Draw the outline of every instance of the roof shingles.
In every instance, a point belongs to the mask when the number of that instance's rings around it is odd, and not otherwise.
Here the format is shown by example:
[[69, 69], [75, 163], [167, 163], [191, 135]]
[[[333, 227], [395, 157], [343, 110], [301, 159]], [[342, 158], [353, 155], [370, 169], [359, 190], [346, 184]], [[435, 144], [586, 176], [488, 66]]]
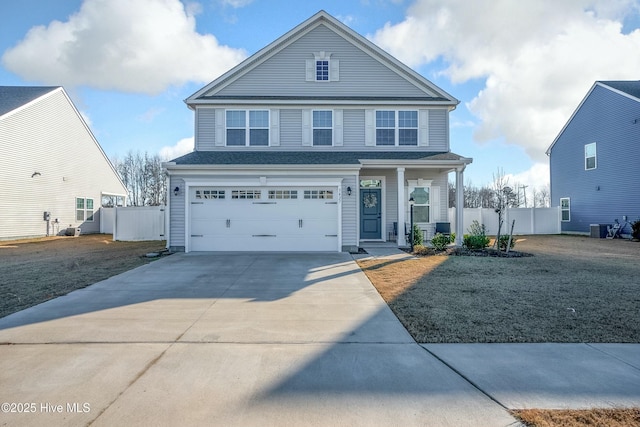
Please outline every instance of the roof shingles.
[[21, 86], [20, 86], [0, 86], [0, 117], [36, 99], [45, 94], [57, 89], [58, 87]]

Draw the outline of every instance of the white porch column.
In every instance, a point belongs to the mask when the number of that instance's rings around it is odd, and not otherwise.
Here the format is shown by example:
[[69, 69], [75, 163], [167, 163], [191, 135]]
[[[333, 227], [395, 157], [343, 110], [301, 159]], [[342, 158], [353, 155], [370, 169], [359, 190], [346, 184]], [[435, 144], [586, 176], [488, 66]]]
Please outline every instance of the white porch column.
[[463, 166], [456, 169], [456, 193], [456, 227], [455, 234], [456, 232], [455, 245], [461, 247], [463, 243], [464, 225], [464, 188], [463, 173], [466, 166]]
[[397, 168], [397, 181], [398, 185], [397, 192], [398, 205], [397, 220], [397, 245], [400, 247], [406, 246], [405, 235], [405, 194], [404, 189], [405, 177], [404, 173], [406, 168]]

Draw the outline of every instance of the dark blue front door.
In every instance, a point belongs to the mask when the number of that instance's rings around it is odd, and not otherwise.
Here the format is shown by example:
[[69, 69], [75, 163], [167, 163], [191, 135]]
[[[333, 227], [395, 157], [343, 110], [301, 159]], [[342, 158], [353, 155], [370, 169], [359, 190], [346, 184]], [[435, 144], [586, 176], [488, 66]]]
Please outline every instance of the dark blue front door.
[[379, 239], [382, 237], [381, 232], [381, 189], [376, 189], [362, 188], [360, 191], [360, 239]]

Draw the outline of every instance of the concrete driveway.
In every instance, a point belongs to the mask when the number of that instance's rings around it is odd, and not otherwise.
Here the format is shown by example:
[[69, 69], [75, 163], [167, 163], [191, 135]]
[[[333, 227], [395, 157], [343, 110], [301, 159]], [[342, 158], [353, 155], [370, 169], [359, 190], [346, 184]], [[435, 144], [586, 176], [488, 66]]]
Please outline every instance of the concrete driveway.
[[243, 254], [176, 254], [0, 320], [0, 400], [3, 404], [0, 425], [195, 425], [362, 426], [385, 425], [456, 426], [465, 425], [508, 426], [515, 422], [508, 412], [414, 342], [348, 254]]

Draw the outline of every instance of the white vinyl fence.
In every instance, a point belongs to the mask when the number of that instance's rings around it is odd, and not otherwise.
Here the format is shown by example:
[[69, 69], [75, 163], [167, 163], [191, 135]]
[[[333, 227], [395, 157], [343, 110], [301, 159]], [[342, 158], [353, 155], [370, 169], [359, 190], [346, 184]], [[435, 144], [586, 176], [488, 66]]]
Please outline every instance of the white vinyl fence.
[[125, 207], [101, 208], [100, 219], [101, 217], [101, 233], [113, 234], [113, 240], [126, 241], [165, 240], [165, 206], [146, 206], [144, 207]]
[[[508, 234], [513, 220], [515, 220], [514, 234], [521, 235], [546, 234], [561, 234], [561, 214], [559, 206], [551, 208], [508, 208], [503, 217], [504, 221], [501, 233]], [[464, 228], [465, 234], [473, 221], [477, 220], [480, 224], [484, 224], [488, 235], [496, 234], [498, 226], [498, 215], [494, 209], [482, 208], [465, 208], [463, 213], [464, 221]], [[456, 208], [449, 208], [449, 218], [451, 222], [451, 230], [455, 230]]]

